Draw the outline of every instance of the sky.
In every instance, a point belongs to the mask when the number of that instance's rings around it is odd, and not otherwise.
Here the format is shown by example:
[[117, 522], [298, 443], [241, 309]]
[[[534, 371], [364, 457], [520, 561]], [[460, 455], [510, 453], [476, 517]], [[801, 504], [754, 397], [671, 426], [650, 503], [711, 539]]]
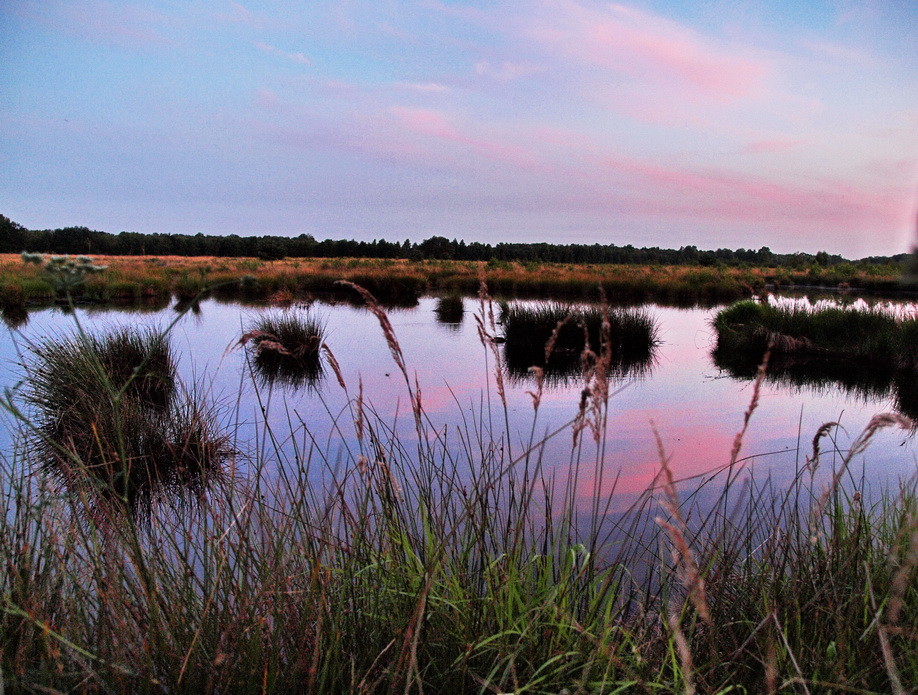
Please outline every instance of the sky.
[[574, 0], [496, 2], [353, 0], [177, 0], [128, 3], [111, 0], [4, 0], [0, 5], [0, 213], [32, 229], [77, 225], [108, 231], [313, 235], [318, 238], [420, 240], [434, 235], [488, 242], [612, 243], [645, 246], [827, 251], [852, 257], [908, 251], [915, 241], [918, 206], [918, 2], [776, 0], [772, 2], [664, 0], [623, 4]]

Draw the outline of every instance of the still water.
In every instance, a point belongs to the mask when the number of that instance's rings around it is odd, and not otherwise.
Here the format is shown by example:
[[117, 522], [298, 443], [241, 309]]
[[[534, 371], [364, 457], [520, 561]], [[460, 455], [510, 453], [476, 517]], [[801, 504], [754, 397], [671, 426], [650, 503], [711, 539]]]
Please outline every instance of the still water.
[[[183, 382], [217, 402], [224, 427], [234, 432], [237, 448], [251, 456], [259, 452], [276, 467], [296, 465], [296, 452], [315, 451], [331, 470], [355, 437], [347, 402], [356, 396], [361, 381], [366, 407], [407, 441], [416, 436], [407, 383], [394, 362], [377, 318], [366, 309], [344, 304], [313, 303], [308, 310], [325, 324], [325, 341], [339, 363], [347, 394], [326, 362], [323, 375], [314, 385], [267, 385], [252, 375], [249, 355], [238, 341], [261, 312], [281, 312], [277, 307], [238, 305], [208, 300], [181, 317], [172, 306], [145, 312], [113, 308], [78, 308], [77, 317], [91, 333], [128, 325], [163, 328], [176, 321], [170, 332]], [[752, 395], [752, 381], [719, 369], [711, 354], [716, 339], [709, 322], [718, 309], [689, 309], [649, 305], [640, 308], [657, 322], [659, 342], [652, 366], [637, 376], [619, 378], [610, 401], [602, 474], [580, 476], [576, 489], [586, 505], [596, 491], [615, 494], [612, 509], [625, 506], [651, 483], [661, 467], [652, 429], [658, 429], [677, 479], [694, 477], [725, 465]], [[506, 381], [507, 420], [495, 386], [495, 357], [480, 342], [474, 313], [480, 308], [476, 299], [464, 299], [465, 313], [459, 322], [443, 323], [437, 319], [435, 297], [423, 297], [415, 308], [389, 310], [389, 317], [412, 379], [419, 385], [424, 409], [436, 431], [491, 429], [499, 439], [508, 431], [511, 451], [522, 451], [534, 431], [537, 439], [576, 416], [582, 385], [575, 378], [548, 381], [533, 427], [532, 379], [517, 377]], [[910, 395], [879, 389], [854, 391], [832, 382], [807, 385], [786, 380], [769, 380], [764, 383], [743, 447], [744, 466], [779, 483], [789, 481], [804, 462], [814, 432], [828, 420], [842, 424], [835, 433], [836, 459], [876, 413], [897, 410]], [[23, 377], [32, 344], [46, 338], [74, 334], [74, 317], [54, 308], [31, 310], [27, 323], [14, 330], [0, 329], [0, 388], [13, 388]], [[915, 473], [918, 463], [918, 438], [901, 431], [882, 431], [855, 468], [872, 486], [881, 489]], [[564, 431], [545, 449], [543, 465], [548, 474], [562, 476], [570, 466], [571, 434]], [[2, 451], [9, 451], [12, 434], [7, 426], [0, 434]], [[246, 475], [245, 455], [239, 462], [240, 474]]]

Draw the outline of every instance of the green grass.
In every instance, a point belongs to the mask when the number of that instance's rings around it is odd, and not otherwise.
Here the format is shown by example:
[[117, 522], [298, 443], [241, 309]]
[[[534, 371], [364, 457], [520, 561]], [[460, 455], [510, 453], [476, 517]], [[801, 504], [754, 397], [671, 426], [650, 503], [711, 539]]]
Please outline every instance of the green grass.
[[277, 381], [294, 386], [314, 386], [321, 378], [324, 372], [320, 352], [323, 341], [324, 325], [322, 321], [311, 314], [293, 310], [288, 310], [280, 313], [263, 314], [248, 327], [245, 340], [251, 346], [252, 364], [256, 374], [266, 383]]
[[[657, 325], [650, 315], [641, 310], [605, 309], [597, 305], [577, 306], [555, 303], [540, 303], [533, 305], [514, 303], [502, 303], [499, 311], [505, 341], [504, 352], [510, 376], [525, 377], [531, 366], [543, 367], [547, 379], [560, 379], [580, 373], [582, 369], [581, 355], [588, 342], [591, 350], [597, 354], [609, 354], [609, 373], [618, 376], [643, 374], [651, 368], [659, 341]], [[557, 331], [551, 352], [546, 361], [546, 347], [561, 322], [562, 326]], [[603, 318], [609, 318], [609, 332], [607, 337], [602, 337]]]
[[775, 306], [745, 300], [720, 311], [712, 321], [717, 334], [717, 344], [712, 354], [716, 365], [738, 377], [753, 378], [767, 348], [771, 346], [770, 368], [766, 378], [772, 381], [804, 387], [835, 385], [867, 397], [891, 396], [898, 410], [913, 419], [918, 418], [918, 401], [914, 395], [918, 373], [918, 320], [905, 313], [899, 317], [880, 310], [832, 307], [809, 310], [804, 308]]
[[910, 369], [918, 368], [918, 318], [898, 318], [878, 310], [833, 307], [814, 310], [774, 306], [760, 302], [742, 301], [719, 312], [712, 323], [718, 334], [718, 350], [751, 351], [761, 356], [770, 341], [773, 354], [787, 354], [843, 359], [870, 364], [889, 364]]
[[[879, 417], [846, 449], [812, 453], [788, 483], [742, 476], [736, 452], [712, 452], [712, 469], [730, 460], [729, 468], [677, 489], [663, 452], [660, 477], [627, 511], [611, 513], [608, 489], [585, 501], [576, 495], [586, 482], [615, 477], [603, 456], [607, 438], [583, 439], [569, 451], [571, 481], [553, 488], [549, 439], [522, 444], [510, 433], [487, 429], [490, 412], [469, 412], [466, 428], [437, 428], [414, 390], [395, 335], [374, 306], [406, 382], [406, 401], [414, 404], [416, 436], [404, 436], [374, 414], [360, 389], [342, 416], [333, 415], [336, 435], [323, 445], [297, 424], [275, 431], [266, 412], [242, 482], [219, 480], [194, 509], [166, 509], [149, 524], [138, 524], [130, 514], [101, 520], [79, 513], [82, 497], [62, 497], [29, 470], [34, 453], [28, 436], [0, 459], [0, 600], [0, 660], [5, 686], [10, 692], [459, 693], [906, 693], [918, 684], [918, 587], [913, 578], [918, 559], [918, 499], [915, 477], [874, 497], [853, 471], [877, 430], [911, 426], [903, 418]], [[590, 401], [599, 421], [614, 400]], [[569, 443], [574, 421], [556, 435]], [[17, 419], [27, 433], [31, 421], [22, 413]]]
[[216, 476], [229, 454], [226, 438], [216, 432], [212, 414], [191, 395], [180, 392], [175, 373], [174, 359], [167, 338], [157, 333], [123, 329], [101, 336], [81, 334], [69, 340], [49, 339], [35, 346], [28, 367], [26, 400], [35, 417], [30, 436], [31, 463], [68, 486], [74, 496], [87, 495], [94, 512], [106, 514], [125, 506], [133, 512], [148, 511], [160, 495], [203, 491], [207, 477]]

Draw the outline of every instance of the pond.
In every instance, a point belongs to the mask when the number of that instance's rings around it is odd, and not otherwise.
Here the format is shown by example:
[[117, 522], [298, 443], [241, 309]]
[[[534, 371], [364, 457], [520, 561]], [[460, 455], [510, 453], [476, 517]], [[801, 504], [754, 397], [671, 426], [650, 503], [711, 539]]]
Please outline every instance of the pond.
[[[100, 333], [122, 326], [171, 327], [171, 339], [183, 383], [217, 402], [223, 428], [233, 433], [235, 446], [244, 453], [237, 464], [241, 477], [249, 474], [247, 459], [270, 460], [269, 473], [277, 475], [310, 461], [309, 482], [322, 485], [358, 446], [353, 405], [362, 387], [363, 403], [379, 427], [398, 433], [402, 445], [418, 440], [409, 390], [376, 316], [362, 306], [316, 301], [309, 308], [242, 305], [208, 299], [182, 315], [171, 306], [145, 311], [108, 307], [78, 307], [76, 317], [89, 332]], [[754, 392], [749, 372], [718, 367], [712, 354], [716, 338], [710, 323], [718, 308], [676, 308], [651, 304], [631, 309], [654, 321], [658, 345], [638, 369], [621, 368], [613, 379], [600, 466], [579, 466], [572, 492], [587, 514], [596, 492], [612, 497], [608, 511], [623, 510], [654, 482], [661, 464], [653, 429], [658, 431], [675, 477], [691, 490], [694, 478], [727, 465], [731, 450]], [[438, 298], [426, 296], [413, 308], [389, 309], [388, 316], [405, 361], [413, 392], [419, 392], [429, 431], [446, 438], [465, 432], [465, 441], [500, 441], [515, 456], [577, 415], [583, 387], [575, 359], [567, 374], [547, 375], [536, 418], [533, 406], [534, 376], [512, 366], [502, 373], [507, 410], [502, 404], [495, 372], [495, 356], [506, 359], [510, 345], [498, 344], [495, 351], [482, 344], [475, 315], [479, 310], [478, 298], [464, 297], [462, 312], [438, 310]], [[914, 396], [891, 384], [806, 375], [776, 374], [764, 381], [740, 454], [744, 470], [767, 473], [779, 484], [790, 481], [805, 464], [813, 436], [824, 422], [841, 423], [823, 447], [825, 460], [837, 459], [876, 413], [906, 409]], [[324, 324], [324, 340], [339, 365], [345, 392], [324, 353], [320, 372], [300, 383], [269, 382], [252, 372], [252, 351], [239, 344], [240, 338], [263, 315], [307, 313]], [[31, 345], [47, 337], [73, 335], [76, 319], [58, 308], [32, 309], [25, 324], [8, 332], [0, 347], [0, 388], [11, 388], [22, 380]], [[881, 431], [867, 452], [855, 462], [854, 477], [863, 474], [869, 485], [884, 488], [914, 473], [918, 456], [918, 438], [898, 430]], [[566, 430], [554, 436], [540, 452], [544, 478], [571, 482], [572, 434]], [[13, 434], [8, 426], [2, 433], [2, 449], [9, 452]], [[593, 440], [588, 430], [581, 435], [580, 447], [590, 448]], [[519, 302], [517, 306], [534, 308], [539, 302]]]

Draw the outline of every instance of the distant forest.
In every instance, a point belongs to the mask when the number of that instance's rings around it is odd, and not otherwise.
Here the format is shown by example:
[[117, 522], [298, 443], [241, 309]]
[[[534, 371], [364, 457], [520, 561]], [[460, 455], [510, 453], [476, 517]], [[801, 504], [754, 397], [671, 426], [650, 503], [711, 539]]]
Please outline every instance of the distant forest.
[[284, 257], [441, 259], [445, 260], [547, 262], [561, 263], [759, 266], [801, 268], [814, 265], [829, 266], [847, 263], [879, 265], [905, 262], [907, 254], [871, 257], [853, 261], [827, 252], [783, 254], [773, 253], [769, 248], [701, 250], [692, 245], [675, 249], [594, 244], [506, 243], [490, 244], [452, 240], [435, 235], [421, 242], [330, 240], [319, 241], [307, 233], [295, 237], [186, 234], [144, 234], [124, 231], [117, 234], [92, 230], [85, 227], [71, 227], [49, 230], [29, 230], [0, 214], [0, 253], [36, 252], [53, 254], [257, 257], [267, 260], [276, 260]]

